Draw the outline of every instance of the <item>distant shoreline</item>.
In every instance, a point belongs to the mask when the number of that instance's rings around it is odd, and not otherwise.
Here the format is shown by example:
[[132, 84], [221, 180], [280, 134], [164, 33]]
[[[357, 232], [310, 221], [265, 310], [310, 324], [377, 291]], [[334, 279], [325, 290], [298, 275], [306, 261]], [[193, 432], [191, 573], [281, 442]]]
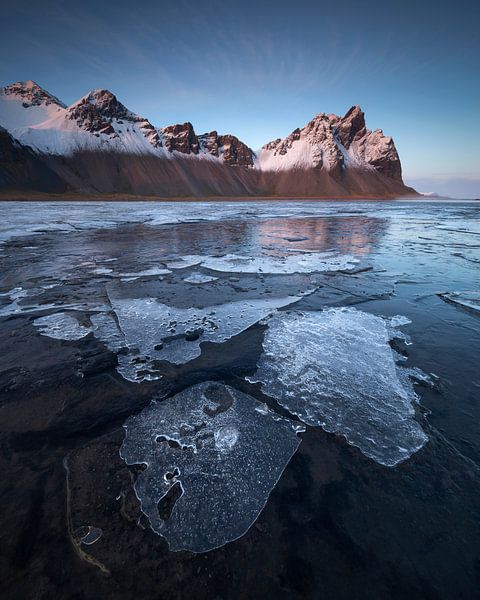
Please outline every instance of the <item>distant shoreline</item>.
[[[145, 195], [123, 194], [96, 194], [64, 193], [58, 194], [34, 192], [21, 192], [17, 190], [10, 192], [4, 190], [0, 191], [0, 201], [24, 202], [33, 201], [55, 201], [88, 202], [96, 201], [103, 202], [248, 202], [289, 201], [293, 202], [312, 201], [337, 201], [341, 202], [358, 201], [411, 200], [426, 200], [430, 198], [420, 195], [409, 195], [405, 196], [391, 195], [365, 196], [341, 196], [337, 197], [327, 196], [304, 196], [300, 197], [284, 196], [209, 196], [169, 197]], [[435, 200], [451, 200], [448, 198], [436, 197]]]

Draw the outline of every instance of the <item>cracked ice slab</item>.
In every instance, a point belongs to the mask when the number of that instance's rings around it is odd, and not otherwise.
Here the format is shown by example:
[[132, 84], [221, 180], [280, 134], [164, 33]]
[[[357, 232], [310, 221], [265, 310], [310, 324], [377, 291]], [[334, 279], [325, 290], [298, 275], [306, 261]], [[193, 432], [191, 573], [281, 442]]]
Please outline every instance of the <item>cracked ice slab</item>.
[[[207, 341], [221, 343], [242, 332], [277, 309], [291, 304], [299, 300], [302, 296], [242, 300], [203, 308], [179, 308], [160, 303], [155, 298], [128, 299], [116, 298], [111, 295], [110, 301], [118, 321], [118, 327], [111, 318], [98, 320], [95, 335], [107, 344], [122, 344], [119, 340], [123, 334], [124, 340], [123, 346], [129, 348], [130, 356], [122, 356], [123, 361], [129, 360], [136, 363], [134, 381], [151, 378], [156, 371], [154, 361], [164, 360], [176, 364], [183, 364], [201, 355], [200, 343]], [[141, 372], [145, 373], [147, 377], [142, 376]], [[113, 351], [118, 349], [112, 346]]]
[[[272, 413], [252, 397], [222, 384], [207, 382], [193, 386], [162, 402], [154, 402], [140, 413], [129, 418], [124, 425], [126, 432], [119, 454], [127, 464], [143, 464], [147, 467], [137, 478], [134, 487], [143, 513], [148, 517], [152, 530], [166, 539], [172, 551], [187, 550], [198, 553], [217, 548], [244, 535], [255, 521], [266, 504], [268, 497], [300, 443], [298, 424]], [[181, 490], [169, 516], [162, 518], [158, 507], [175, 486]]]
[[269, 319], [257, 372], [250, 380], [262, 383], [262, 391], [273, 398], [308, 425], [320, 426], [328, 432], [343, 435], [350, 444], [359, 448], [363, 454], [383, 465], [393, 466], [407, 459], [424, 445], [428, 438], [415, 418], [414, 403], [418, 400], [409, 377], [410, 370], [396, 366], [394, 353], [389, 344], [395, 325], [407, 323], [398, 316], [389, 320], [351, 308], [333, 308], [318, 312], [284, 312], [274, 315]]

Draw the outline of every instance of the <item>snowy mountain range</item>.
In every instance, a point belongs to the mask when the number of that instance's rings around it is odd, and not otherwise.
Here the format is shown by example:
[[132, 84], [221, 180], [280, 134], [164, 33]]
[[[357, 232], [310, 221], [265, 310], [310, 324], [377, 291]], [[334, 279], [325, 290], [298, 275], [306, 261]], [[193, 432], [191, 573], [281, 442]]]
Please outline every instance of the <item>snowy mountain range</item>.
[[366, 129], [364, 114], [358, 106], [352, 107], [344, 117], [321, 113], [301, 129], [296, 129], [288, 137], [267, 143], [257, 154], [232, 134], [220, 135], [215, 131], [198, 135], [190, 123], [156, 127], [145, 118], [129, 110], [108, 90], [93, 90], [69, 107], [31, 80], [12, 84], [0, 89], [0, 188], [51, 191], [74, 191], [87, 194], [132, 194], [166, 196], [277, 195], [304, 196], [394, 196], [415, 193], [403, 184], [400, 161], [392, 138], [384, 136], [380, 129], [372, 132]]

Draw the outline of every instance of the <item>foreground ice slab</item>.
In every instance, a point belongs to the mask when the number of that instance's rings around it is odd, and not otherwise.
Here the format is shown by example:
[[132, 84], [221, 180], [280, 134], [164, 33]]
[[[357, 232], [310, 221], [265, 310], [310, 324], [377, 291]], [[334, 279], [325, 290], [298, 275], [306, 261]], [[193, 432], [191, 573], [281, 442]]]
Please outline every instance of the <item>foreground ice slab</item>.
[[456, 292], [438, 293], [439, 297], [443, 299], [444, 301], [452, 303], [473, 311], [480, 312], [480, 292], [474, 291], [462, 291], [460, 292]]
[[[126, 435], [119, 455], [129, 464], [143, 464], [147, 467], [138, 477], [134, 487], [143, 512], [149, 519], [152, 529], [166, 539], [171, 551], [188, 550], [194, 552], [205, 552], [221, 546], [242, 536], [255, 521], [267, 502], [268, 496], [300, 443], [297, 433], [298, 425], [273, 413], [250, 396], [222, 384], [207, 382], [188, 388], [168, 400], [153, 403], [139, 414], [131, 417], [125, 423]], [[177, 498], [169, 514], [165, 514], [165, 505], [173, 502]]]
[[427, 442], [427, 437], [414, 416], [414, 402], [417, 398], [406, 370], [395, 365], [394, 354], [389, 345], [393, 327], [406, 323], [398, 317], [389, 320], [351, 308], [334, 308], [318, 312], [277, 313], [269, 319], [263, 346], [264, 352], [259, 362], [257, 372], [251, 380], [262, 383], [262, 390], [307, 424], [322, 427], [327, 431], [343, 435], [349, 443], [359, 448], [365, 455], [386, 466], [393, 466], [407, 459]]
[[56, 313], [35, 319], [33, 323], [39, 330], [41, 334], [55, 339], [66, 340], [78, 340], [84, 337], [90, 333], [92, 329], [81, 325], [75, 317], [67, 313]]
[[[119, 325], [111, 318], [97, 320], [95, 334], [115, 351], [122, 347], [129, 348], [129, 354], [121, 356], [122, 364], [119, 370], [124, 376], [135, 381], [155, 378], [155, 361], [163, 360], [176, 364], [182, 364], [201, 355], [200, 343], [207, 341], [221, 343], [240, 333], [268, 315], [276, 309], [299, 301], [300, 295], [283, 298], [274, 298], [243, 300], [204, 308], [179, 308], [165, 305], [152, 298], [134, 299], [124, 299], [111, 297], [111, 303]], [[133, 366], [130, 370], [125, 361], [129, 361]]]

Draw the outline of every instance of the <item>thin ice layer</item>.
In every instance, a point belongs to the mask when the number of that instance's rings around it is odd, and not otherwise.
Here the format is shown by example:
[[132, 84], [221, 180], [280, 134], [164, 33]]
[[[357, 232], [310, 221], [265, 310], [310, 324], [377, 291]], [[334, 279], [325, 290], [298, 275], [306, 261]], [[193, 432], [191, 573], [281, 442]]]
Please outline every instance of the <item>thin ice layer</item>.
[[193, 272], [195, 273], [191, 273], [188, 277], [184, 278], [185, 283], [198, 284], [209, 283], [218, 280], [218, 278], [201, 273], [197, 272]]
[[55, 339], [66, 340], [78, 340], [84, 337], [90, 333], [92, 329], [81, 325], [75, 317], [67, 313], [56, 313], [35, 319], [33, 323], [39, 330], [41, 334]]
[[302, 273], [325, 272], [344, 270], [350, 270], [357, 267], [359, 260], [350, 255], [327, 252], [320, 252], [316, 253], [306, 253], [290, 255], [284, 257], [260, 256], [253, 257], [231, 254], [219, 257], [211, 256], [204, 259], [200, 265], [211, 270], [223, 272], [247, 273], [285, 274]]
[[[138, 380], [148, 378], [155, 370], [154, 361], [163, 360], [176, 364], [182, 364], [201, 355], [200, 343], [207, 341], [221, 343], [240, 333], [271, 313], [276, 309], [296, 302], [300, 297], [292, 296], [284, 298], [271, 298], [244, 300], [202, 308], [191, 308], [185, 309], [165, 305], [152, 298], [132, 299], [111, 298], [112, 306], [117, 318], [119, 327], [125, 341], [124, 345], [130, 350], [130, 360], [135, 362], [137, 371], [149, 374], [147, 378], [139, 374]], [[104, 320], [102, 327], [96, 328], [95, 335], [111, 344], [112, 322], [107, 332]]]
[[438, 294], [444, 301], [452, 303], [473, 311], [480, 312], [480, 292], [476, 291], [463, 291], [459, 292], [450, 292], [442, 293]]
[[333, 308], [319, 312], [284, 312], [274, 315], [269, 319], [258, 369], [251, 381], [262, 382], [262, 391], [275, 399], [293, 414], [298, 415], [307, 425], [322, 426], [326, 431], [343, 435], [349, 443], [359, 448], [365, 455], [386, 466], [393, 466], [407, 459], [427, 442], [427, 436], [415, 419], [413, 403], [417, 398], [407, 372], [396, 365], [393, 352], [389, 345], [389, 330], [395, 322], [351, 308]]
[[[267, 411], [252, 397], [219, 383], [207, 382], [189, 388], [167, 400], [153, 403], [139, 414], [131, 417], [125, 423], [126, 435], [119, 454], [129, 464], [145, 464], [146, 468], [135, 481], [135, 492], [141, 503], [142, 510], [149, 519], [152, 529], [166, 539], [171, 551], [188, 550], [194, 552], [206, 552], [239, 538], [251, 527], [266, 504], [269, 495], [300, 443], [294, 422]], [[177, 499], [169, 516], [163, 505], [176, 489]]]

